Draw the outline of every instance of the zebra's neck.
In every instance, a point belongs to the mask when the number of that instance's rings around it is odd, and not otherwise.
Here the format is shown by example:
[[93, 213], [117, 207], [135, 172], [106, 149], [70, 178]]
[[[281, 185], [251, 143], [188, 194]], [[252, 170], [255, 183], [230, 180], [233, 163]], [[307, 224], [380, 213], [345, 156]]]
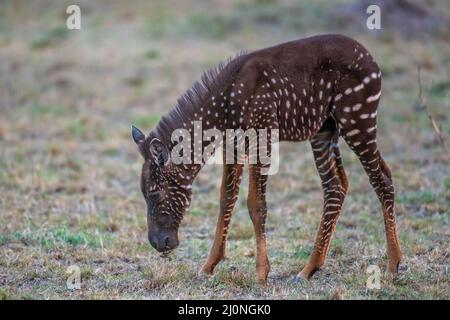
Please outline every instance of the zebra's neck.
[[[196, 82], [191, 89], [186, 92], [178, 101], [177, 105], [167, 114], [163, 117], [154, 131], [155, 137], [159, 138], [171, 151], [179, 141], [172, 139], [178, 137], [179, 129], [190, 135], [192, 153], [195, 150], [202, 153], [204, 148], [212, 142], [204, 139], [205, 132], [211, 132], [211, 130], [219, 130], [223, 135], [227, 126], [227, 118], [228, 104], [226, 100], [234, 84], [233, 81], [238, 71], [246, 60], [247, 55], [243, 54], [230, 61], [226, 64], [220, 64], [215, 68], [204, 73], [200, 82]], [[199, 163], [198, 159], [191, 159], [195, 163]]]

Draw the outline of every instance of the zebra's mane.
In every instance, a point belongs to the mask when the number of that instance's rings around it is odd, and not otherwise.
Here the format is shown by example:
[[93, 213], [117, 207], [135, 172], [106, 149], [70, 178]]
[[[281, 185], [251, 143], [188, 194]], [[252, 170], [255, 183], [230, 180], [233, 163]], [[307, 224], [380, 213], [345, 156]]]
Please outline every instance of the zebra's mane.
[[165, 115], [161, 119], [154, 131], [159, 139], [168, 145], [172, 145], [171, 140], [172, 132], [178, 128], [182, 128], [184, 123], [194, 118], [194, 114], [209, 101], [213, 95], [217, 94], [217, 91], [222, 90], [233, 81], [234, 76], [242, 66], [248, 56], [246, 52], [242, 52], [234, 56], [203, 73], [200, 81], [195, 82], [191, 88], [179, 98], [175, 107]]

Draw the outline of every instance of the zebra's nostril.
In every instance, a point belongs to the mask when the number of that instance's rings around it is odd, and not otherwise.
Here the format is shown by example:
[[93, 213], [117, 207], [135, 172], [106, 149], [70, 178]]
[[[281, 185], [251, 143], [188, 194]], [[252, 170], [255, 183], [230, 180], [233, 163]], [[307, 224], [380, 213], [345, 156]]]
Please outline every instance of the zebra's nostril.
[[169, 243], [169, 237], [165, 237], [165, 239], [164, 243], [165, 247], [167, 247]]

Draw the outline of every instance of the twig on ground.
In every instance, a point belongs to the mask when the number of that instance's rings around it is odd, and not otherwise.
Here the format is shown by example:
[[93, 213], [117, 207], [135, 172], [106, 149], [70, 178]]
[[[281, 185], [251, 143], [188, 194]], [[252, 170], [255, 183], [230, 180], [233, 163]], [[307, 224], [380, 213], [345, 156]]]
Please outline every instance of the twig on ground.
[[418, 107], [424, 111], [429, 119], [431, 123], [433, 129], [439, 141], [449, 156], [450, 156], [450, 154], [445, 142], [445, 139], [440, 128], [437, 123], [427, 105], [425, 100], [423, 96], [423, 91], [421, 77], [421, 71], [420, 64], [417, 69], [418, 69], [418, 78], [417, 78], [419, 90], [418, 99]]

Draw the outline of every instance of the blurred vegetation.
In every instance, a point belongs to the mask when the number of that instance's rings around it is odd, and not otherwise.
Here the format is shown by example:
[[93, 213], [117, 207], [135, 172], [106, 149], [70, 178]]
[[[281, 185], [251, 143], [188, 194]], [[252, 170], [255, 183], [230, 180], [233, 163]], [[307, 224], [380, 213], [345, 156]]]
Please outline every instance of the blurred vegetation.
[[[417, 29], [430, 20], [445, 21], [450, 15], [448, 0], [430, 0], [425, 3], [432, 18], [397, 20], [398, 6], [383, 11], [382, 30], [366, 30], [364, 0], [320, 0], [311, 2], [288, 0], [187, 1], [163, 0], [121, 2], [104, 0], [81, 0], [82, 29], [68, 31], [65, 26], [67, 0], [16, 1], [6, 0], [0, 4], [0, 239], [0, 299], [94, 298], [291, 299], [405, 299], [448, 299], [450, 168], [448, 155], [441, 146], [418, 100], [417, 66], [421, 65], [424, 97], [447, 141], [450, 134], [450, 83], [448, 66], [450, 62], [450, 32], [439, 24]], [[159, 256], [148, 244], [145, 205], [138, 186], [142, 159], [130, 137], [130, 125], [136, 125], [148, 133], [205, 69], [244, 49], [248, 51], [324, 32], [342, 33], [354, 37], [367, 47], [380, 65], [383, 75], [383, 93], [378, 116], [379, 145], [394, 174], [400, 235], [405, 255], [397, 279], [382, 278], [382, 290], [366, 290], [367, 266], [375, 263], [383, 270], [386, 264], [384, 227], [378, 201], [357, 159], [348, 147], [341, 141], [344, 164], [350, 180], [350, 188], [327, 263], [309, 283], [293, 284], [290, 280], [303, 266], [312, 248], [322, 209], [321, 188], [308, 143], [281, 144], [281, 171], [269, 179], [267, 234], [272, 268], [267, 289], [260, 289], [254, 278], [254, 235], [246, 207], [247, 176], [243, 182], [230, 230], [227, 259], [217, 267], [217, 273], [209, 279], [197, 274], [209, 251], [218, 214], [221, 167], [204, 167], [193, 186], [193, 202], [180, 228], [180, 247], [168, 257]], [[65, 288], [66, 270], [73, 263], [82, 269], [82, 291], [70, 291]], [[422, 1], [408, 0], [416, 5], [425, 6]], [[377, 0], [378, 4], [395, 3]]]
[[36, 39], [31, 43], [31, 47], [34, 49], [40, 49], [50, 47], [51, 45], [55, 45], [65, 39], [66, 39], [69, 34], [69, 30], [64, 26], [57, 26], [59, 27], [52, 28], [45, 32]]

